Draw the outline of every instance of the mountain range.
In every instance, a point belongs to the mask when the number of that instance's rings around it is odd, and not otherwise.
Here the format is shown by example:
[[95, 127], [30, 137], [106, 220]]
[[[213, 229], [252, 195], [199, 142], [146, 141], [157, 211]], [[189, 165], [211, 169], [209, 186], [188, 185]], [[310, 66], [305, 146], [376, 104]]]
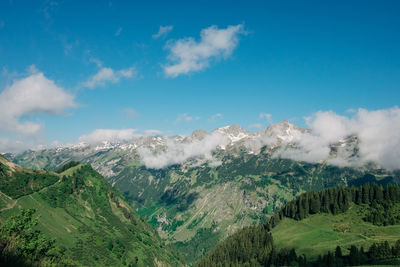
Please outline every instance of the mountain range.
[[104, 176], [111, 185], [122, 192], [138, 214], [143, 216], [158, 233], [164, 241], [173, 245], [184, 255], [186, 262], [191, 263], [209, 251], [215, 243], [224, 239], [243, 227], [264, 222], [285, 203], [291, 200], [301, 193], [310, 190], [316, 190], [339, 185], [347, 186], [373, 182], [384, 184], [400, 181], [400, 171], [383, 169], [378, 162], [361, 162], [360, 137], [352, 135], [328, 142], [327, 147], [321, 146], [311, 130], [298, 127], [286, 121], [271, 125], [263, 131], [249, 132], [237, 124], [216, 129], [211, 132], [196, 130], [189, 136], [139, 136], [132, 140], [106, 140], [96, 143], [83, 143], [35, 151], [26, 151], [17, 155], [6, 154], [12, 161], [26, 168], [55, 170], [72, 160], [90, 164], [94, 169]]

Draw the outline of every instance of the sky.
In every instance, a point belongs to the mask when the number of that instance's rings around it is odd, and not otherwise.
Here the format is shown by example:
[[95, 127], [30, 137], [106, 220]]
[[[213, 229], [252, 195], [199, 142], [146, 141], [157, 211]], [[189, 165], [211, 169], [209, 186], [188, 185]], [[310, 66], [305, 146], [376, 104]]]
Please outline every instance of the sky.
[[397, 107], [400, 101], [400, 1], [128, 1], [32, 1], [2, 0], [0, 6], [0, 148], [3, 152], [56, 144], [74, 143], [85, 140], [90, 136], [116, 135], [123, 138], [138, 134], [190, 134], [193, 130], [201, 128], [209, 131], [222, 126], [236, 123], [252, 131], [263, 129], [271, 123], [287, 119], [298, 126], [307, 127], [307, 118], [319, 112], [330, 112], [350, 118], [360, 109], [369, 111], [390, 110]]

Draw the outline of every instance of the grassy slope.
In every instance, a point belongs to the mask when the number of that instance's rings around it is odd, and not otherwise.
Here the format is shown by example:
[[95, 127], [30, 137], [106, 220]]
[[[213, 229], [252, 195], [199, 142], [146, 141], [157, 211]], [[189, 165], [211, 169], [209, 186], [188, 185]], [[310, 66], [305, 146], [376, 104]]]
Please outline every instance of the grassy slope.
[[[39, 229], [51, 238], [55, 238], [58, 245], [66, 248], [66, 255], [84, 265], [92, 266], [97, 265], [120, 266], [135, 261], [136, 257], [140, 266], [148, 266], [162, 264], [178, 265], [178, 261], [175, 255], [165, 247], [161, 240], [151, 227], [132, 211], [127, 202], [96, 172], [86, 165], [81, 165], [69, 169], [59, 175], [60, 180], [33, 193], [14, 199], [1, 192], [0, 197], [0, 221], [4, 221], [8, 217], [16, 213], [22, 208], [35, 208], [39, 217]], [[61, 192], [62, 186], [69, 183], [75, 172], [81, 169], [81, 177], [84, 184], [70, 194], [63, 195], [65, 200], [63, 205], [55, 204], [47, 198], [49, 192]], [[2, 176], [0, 183], [6, 180]], [[65, 176], [65, 180], [60, 179]]]
[[400, 239], [400, 225], [386, 226], [376, 226], [368, 222], [364, 222], [362, 219], [365, 213], [366, 207], [354, 205], [345, 213], [336, 215], [328, 214], [320, 214], [312, 215], [305, 219], [298, 221], [292, 219], [284, 218], [272, 231], [275, 245], [279, 248], [295, 248], [298, 255], [306, 254], [308, 259], [315, 259], [318, 255], [323, 254], [329, 251], [334, 251], [338, 244], [343, 248], [347, 248], [352, 245], [368, 247], [374, 242], [378, 242], [387, 240], [390, 242], [394, 242]]
[[[302, 192], [346, 184], [364, 176], [364, 172], [347, 168], [340, 168], [318, 164], [309, 164], [287, 160], [270, 158], [268, 154], [251, 155], [240, 151], [222, 152], [215, 157], [223, 162], [221, 166], [211, 167], [206, 164], [192, 166], [188, 163], [159, 170], [145, 168], [138, 157], [127, 150], [97, 151], [90, 155], [68, 152], [58, 152], [50, 150], [42, 152], [27, 152], [14, 158], [14, 161], [27, 166], [54, 169], [71, 159], [90, 163], [97, 170], [104, 174], [113, 186], [126, 194], [127, 198], [135, 207], [137, 212], [149, 221], [165, 241], [174, 245], [184, 254], [187, 261], [191, 262], [203, 254], [217, 241], [221, 241], [238, 229], [248, 225], [257, 224], [265, 220], [267, 214], [271, 214], [284, 203]], [[169, 197], [165, 197], [167, 190], [173, 190]], [[386, 177], [388, 173], [383, 173], [382, 178]], [[373, 173], [379, 179], [379, 173]]]

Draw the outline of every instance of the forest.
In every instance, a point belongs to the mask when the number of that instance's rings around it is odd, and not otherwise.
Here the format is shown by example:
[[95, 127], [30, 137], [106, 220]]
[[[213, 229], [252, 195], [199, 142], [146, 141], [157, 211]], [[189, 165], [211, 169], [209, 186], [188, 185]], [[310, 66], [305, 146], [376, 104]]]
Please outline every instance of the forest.
[[369, 247], [358, 247], [354, 245], [346, 249], [338, 246], [335, 251], [330, 251], [314, 260], [307, 260], [307, 255], [298, 255], [294, 249], [283, 248], [279, 250], [275, 247], [271, 231], [283, 218], [290, 218], [296, 220], [302, 220], [314, 214], [323, 213], [329, 213], [333, 215], [345, 212], [353, 205], [363, 205], [368, 207], [368, 211], [363, 220], [376, 225], [391, 225], [399, 223], [397, 208], [400, 201], [400, 187], [395, 184], [388, 184], [385, 188], [381, 185], [367, 183], [360, 187], [343, 187], [329, 188], [319, 192], [311, 191], [302, 194], [294, 200], [289, 202], [278, 211], [262, 226], [248, 227], [237, 232], [216, 246], [195, 264], [199, 267], [212, 266], [355, 266], [363, 264], [375, 264], [394, 259], [400, 257], [400, 239], [392, 246], [386, 241], [373, 244]]

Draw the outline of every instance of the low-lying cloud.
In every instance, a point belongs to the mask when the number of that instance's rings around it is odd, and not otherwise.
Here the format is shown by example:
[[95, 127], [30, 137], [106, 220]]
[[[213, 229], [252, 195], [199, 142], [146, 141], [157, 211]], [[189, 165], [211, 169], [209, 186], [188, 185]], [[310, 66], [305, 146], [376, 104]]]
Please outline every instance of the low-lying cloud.
[[216, 150], [219, 145], [226, 144], [228, 140], [226, 137], [219, 133], [213, 133], [206, 136], [201, 140], [195, 140], [186, 143], [178, 142], [171, 138], [166, 138], [166, 146], [164, 150], [157, 152], [145, 147], [140, 147], [138, 150], [139, 155], [140, 155], [143, 162], [148, 168], [155, 168], [157, 169], [166, 167], [171, 165], [183, 163], [190, 159], [198, 158], [202, 158], [212, 160], [212, 153]]
[[[352, 117], [342, 116], [331, 111], [325, 112], [320, 111], [305, 120], [312, 132], [303, 134], [295, 140], [298, 145], [294, 148], [290, 148], [282, 149], [278, 152], [277, 156], [310, 162], [315, 162], [326, 160], [331, 164], [342, 166], [361, 166], [370, 162], [374, 162], [388, 169], [400, 169], [400, 110], [397, 106], [390, 109], [369, 111], [365, 109], [359, 109]], [[346, 145], [338, 146], [337, 156], [332, 157], [331, 152], [331, 146], [342, 142], [352, 136], [358, 137], [357, 152], [357, 157], [353, 157], [354, 150], [346, 150]]]
[[[332, 111], [320, 111], [305, 119], [310, 131], [301, 131], [293, 128], [289, 137], [284, 135], [288, 132], [278, 128], [253, 137], [243, 144], [250, 150], [259, 150], [262, 146], [273, 147], [279, 146], [273, 153], [273, 157], [290, 159], [314, 163], [325, 162], [332, 165], [341, 166], [360, 167], [372, 162], [378, 164], [382, 167], [391, 170], [400, 169], [400, 111], [398, 107], [388, 109], [371, 111], [364, 109], [360, 109], [349, 116], [339, 115]], [[195, 139], [191, 142], [178, 142], [168, 138], [164, 151], [156, 152], [147, 148], [140, 148], [139, 153], [144, 164], [150, 168], [163, 168], [173, 164], [179, 164], [194, 158], [204, 158], [213, 161], [212, 154], [219, 147], [225, 147], [229, 142], [226, 136], [214, 132], [200, 140]]]

